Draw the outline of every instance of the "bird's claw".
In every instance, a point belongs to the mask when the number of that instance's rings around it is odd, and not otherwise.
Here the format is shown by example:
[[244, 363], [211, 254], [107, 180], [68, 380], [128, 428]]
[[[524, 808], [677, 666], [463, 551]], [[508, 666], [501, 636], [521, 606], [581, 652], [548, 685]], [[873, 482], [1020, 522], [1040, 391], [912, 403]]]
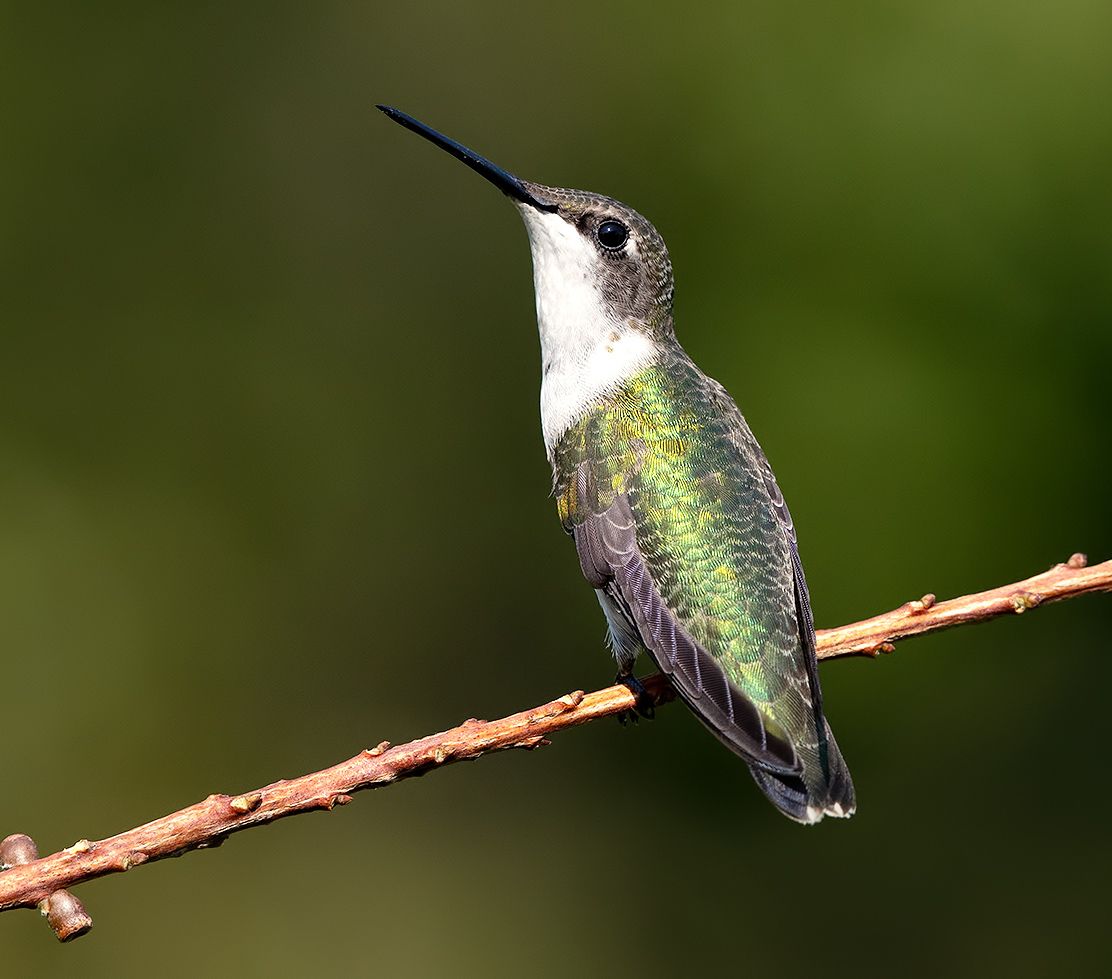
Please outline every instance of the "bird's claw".
[[626, 686], [635, 697], [635, 704], [633, 708], [624, 710], [617, 715], [619, 722], [624, 726], [631, 722], [636, 724], [642, 717], [649, 720], [655, 719], [655, 701], [638, 678], [631, 674], [617, 674], [615, 682]]

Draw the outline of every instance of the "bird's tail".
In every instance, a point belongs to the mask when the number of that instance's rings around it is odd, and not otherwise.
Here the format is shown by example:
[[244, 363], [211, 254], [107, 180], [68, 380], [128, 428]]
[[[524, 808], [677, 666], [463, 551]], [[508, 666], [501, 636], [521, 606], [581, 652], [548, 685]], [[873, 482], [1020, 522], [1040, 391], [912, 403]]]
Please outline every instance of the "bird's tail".
[[756, 766], [749, 766], [755, 781], [772, 803], [786, 816], [801, 823], [814, 825], [826, 815], [837, 817], [850, 817], [855, 809], [855, 794], [851, 776], [830, 729], [824, 720], [827, 742], [827, 763], [824, 770], [818, 749], [797, 749], [803, 763], [803, 772], [799, 775], [785, 775], [772, 773]]

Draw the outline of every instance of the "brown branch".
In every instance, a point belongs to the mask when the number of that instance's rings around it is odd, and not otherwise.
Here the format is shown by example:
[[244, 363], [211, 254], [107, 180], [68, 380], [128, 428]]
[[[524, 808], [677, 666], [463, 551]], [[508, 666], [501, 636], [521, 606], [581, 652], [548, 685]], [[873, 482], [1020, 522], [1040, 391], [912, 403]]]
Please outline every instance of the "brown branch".
[[[60, 941], [65, 942], [81, 936], [91, 929], [92, 921], [80, 901], [63, 888], [49, 894], [37, 903], [40, 913], [46, 918]], [[38, 859], [37, 845], [31, 838], [23, 834], [13, 834], [0, 841], [0, 869], [30, 864]]]
[[983, 592], [941, 602], [932, 594], [925, 595], [919, 600], [906, 603], [898, 609], [852, 624], [818, 632], [818, 657], [823, 659], [852, 655], [872, 655], [892, 651], [894, 641], [924, 633], [982, 621], [1004, 615], [1022, 613], [1039, 605], [1093, 592], [1112, 591], [1112, 560], [1088, 567], [1085, 554], [1073, 554], [1067, 562], [1028, 579]]
[[[92, 925], [82, 907], [64, 888], [196, 849], [217, 846], [233, 833], [299, 813], [347, 804], [355, 791], [383, 786], [451, 763], [510, 748], [533, 748], [543, 745], [548, 734], [633, 709], [636, 701], [627, 687], [618, 684], [589, 694], [576, 691], [544, 705], [494, 721], [469, 720], [451, 730], [392, 748], [386, 741], [332, 767], [238, 795], [213, 795], [196, 804], [110, 838], [94, 842], [83, 840], [60, 852], [36, 859], [33, 842], [22, 836], [8, 837], [0, 847], [0, 861], [11, 866], [0, 874], [0, 910], [39, 906], [62, 940], [85, 933]], [[890, 651], [894, 641], [918, 634], [1024, 611], [1043, 603], [1097, 591], [1112, 591], [1112, 560], [1089, 568], [1083, 555], [1074, 555], [1068, 562], [1022, 582], [938, 604], [932, 594], [875, 618], [818, 633], [819, 658]], [[671, 689], [661, 676], [653, 676], [644, 685], [658, 704], [671, 698]]]

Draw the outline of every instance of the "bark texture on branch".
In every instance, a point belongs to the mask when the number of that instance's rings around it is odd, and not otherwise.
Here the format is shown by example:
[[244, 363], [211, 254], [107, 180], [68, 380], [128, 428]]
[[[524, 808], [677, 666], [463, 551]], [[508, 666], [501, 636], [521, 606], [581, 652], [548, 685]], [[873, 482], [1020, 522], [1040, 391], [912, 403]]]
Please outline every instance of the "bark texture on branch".
[[[540, 706], [493, 721], [471, 719], [447, 731], [391, 748], [387, 741], [329, 768], [234, 796], [217, 794], [186, 808], [102, 841], [80, 840], [70, 848], [36, 859], [33, 842], [21, 835], [8, 837], [0, 848], [0, 861], [9, 866], [0, 875], [0, 910], [39, 906], [63, 941], [87, 932], [92, 923], [81, 906], [65, 889], [80, 883], [195, 849], [219, 846], [230, 834], [302, 812], [348, 804], [356, 791], [386, 785], [455, 762], [510, 748], [536, 748], [553, 732], [634, 709], [636, 699], [627, 687], [618, 685], [587, 694], [579, 690]], [[940, 603], [931, 594], [872, 619], [818, 632], [818, 654], [821, 659], [891, 650], [893, 642], [909, 636], [1021, 612], [1047, 602], [1098, 591], [1112, 591], [1112, 560], [1087, 568], [1084, 555], [1077, 554], [1067, 562], [1019, 583]], [[659, 704], [671, 699], [671, 690], [663, 677], [655, 676], [644, 681], [648, 692]]]
[[1067, 562], [1028, 579], [979, 593], [941, 602], [932, 594], [927, 594], [892, 611], [842, 627], [817, 631], [818, 658], [824, 659], [850, 655], [873, 655], [892, 651], [894, 641], [924, 633], [987, 620], [1003, 615], [1022, 613], [1039, 605], [1092, 592], [1112, 591], [1112, 560], [1089, 567], [1085, 554], [1071, 555]]
[[[45, 917], [60, 941], [65, 942], [81, 936], [91, 929], [92, 921], [80, 901], [63, 888], [47, 894], [37, 905], [41, 914]], [[38, 859], [38, 849], [34, 841], [24, 834], [13, 834], [0, 841], [0, 870], [30, 863]]]

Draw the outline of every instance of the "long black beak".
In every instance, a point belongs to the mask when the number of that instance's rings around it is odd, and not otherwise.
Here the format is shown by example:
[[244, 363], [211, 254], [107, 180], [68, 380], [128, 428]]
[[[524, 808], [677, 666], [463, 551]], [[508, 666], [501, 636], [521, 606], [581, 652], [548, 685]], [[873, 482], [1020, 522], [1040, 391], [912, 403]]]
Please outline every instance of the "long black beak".
[[558, 209], [556, 205], [540, 201], [529, 191], [520, 179], [459, 143], [438, 132], [398, 109], [379, 104], [375, 106], [397, 123], [428, 140], [458, 159], [492, 183], [508, 196], [541, 211], [554, 212]]

